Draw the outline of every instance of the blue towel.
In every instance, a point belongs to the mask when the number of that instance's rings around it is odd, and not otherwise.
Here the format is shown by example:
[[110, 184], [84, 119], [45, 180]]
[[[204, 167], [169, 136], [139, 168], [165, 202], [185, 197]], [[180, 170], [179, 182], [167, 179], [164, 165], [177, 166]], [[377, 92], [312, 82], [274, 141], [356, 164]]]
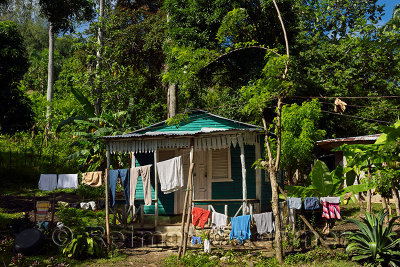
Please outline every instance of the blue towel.
[[230, 233], [230, 239], [237, 239], [241, 244], [245, 240], [251, 238], [250, 225], [251, 216], [249, 215], [243, 215], [245, 216], [232, 217], [231, 219], [232, 229]]
[[195, 245], [197, 241], [198, 244], [201, 244], [201, 237], [192, 236], [192, 245]]
[[319, 201], [318, 197], [306, 197], [304, 201], [304, 209], [307, 210], [314, 210], [319, 209]]
[[129, 180], [130, 178], [128, 169], [118, 169], [116, 170], [111, 170], [109, 171], [110, 189], [111, 193], [110, 204], [111, 207], [114, 207], [115, 203], [116, 189], [118, 177], [120, 177], [124, 189], [125, 199], [128, 206], [129, 204], [129, 190], [130, 184]]

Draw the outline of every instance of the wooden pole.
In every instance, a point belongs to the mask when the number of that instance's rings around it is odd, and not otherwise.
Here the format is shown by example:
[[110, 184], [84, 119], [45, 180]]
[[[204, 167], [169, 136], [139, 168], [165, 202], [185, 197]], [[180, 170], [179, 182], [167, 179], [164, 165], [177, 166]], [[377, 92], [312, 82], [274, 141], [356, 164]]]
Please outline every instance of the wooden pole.
[[[188, 187], [189, 192], [188, 201], [188, 205], [187, 209], [188, 209], [186, 222], [185, 229], [186, 227], [185, 232], [183, 238], [184, 238], [183, 247], [183, 254], [184, 256], [186, 252], [188, 235], [191, 219], [192, 219], [191, 212], [193, 196], [193, 171], [188, 178], [189, 179], [191, 179], [190, 186], [191, 187]], [[194, 139], [191, 140], [190, 160], [190, 165], [194, 164]]]
[[154, 170], [155, 184], [154, 188], [155, 192], [155, 227], [159, 226], [158, 225], [159, 219], [159, 209], [158, 198], [159, 200], [158, 193], [158, 173], [157, 168], [158, 156], [158, 152], [156, 149], [154, 152]]
[[105, 176], [105, 201], [106, 219], [105, 219], [106, 226], [107, 246], [109, 250], [111, 245], [110, 240], [110, 236], [109, 217], [109, 179], [110, 159], [110, 152], [107, 146], [106, 154], [107, 162], [107, 166]]
[[181, 228], [181, 241], [178, 252], [178, 258], [181, 258], [184, 239], [185, 220], [185, 216], [188, 211], [189, 214], [190, 210], [189, 208], [188, 210], [188, 204], [189, 194], [191, 194], [190, 190], [189, 190], [191, 187], [191, 178], [194, 166], [194, 163], [191, 163], [189, 169], [188, 177], [187, 182], [187, 187], [185, 195], [185, 199], [182, 217]]
[[239, 138], [239, 145], [241, 154], [240, 155], [241, 164], [242, 178], [242, 191], [243, 205], [242, 214], [245, 215], [247, 214], [247, 182], [246, 175], [245, 156], [244, 147], [243, 138], [241, 135]]

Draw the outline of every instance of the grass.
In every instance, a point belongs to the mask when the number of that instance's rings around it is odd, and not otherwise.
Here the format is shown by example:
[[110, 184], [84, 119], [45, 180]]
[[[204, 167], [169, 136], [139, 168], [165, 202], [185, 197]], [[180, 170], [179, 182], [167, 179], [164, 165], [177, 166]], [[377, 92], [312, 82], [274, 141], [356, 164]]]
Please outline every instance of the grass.
[[12, 213], [5, 212], [4, 209], [0, 208], [0, 229], [5, 229], [12, 220], [24, 217], [25, 214], [20, 212]]

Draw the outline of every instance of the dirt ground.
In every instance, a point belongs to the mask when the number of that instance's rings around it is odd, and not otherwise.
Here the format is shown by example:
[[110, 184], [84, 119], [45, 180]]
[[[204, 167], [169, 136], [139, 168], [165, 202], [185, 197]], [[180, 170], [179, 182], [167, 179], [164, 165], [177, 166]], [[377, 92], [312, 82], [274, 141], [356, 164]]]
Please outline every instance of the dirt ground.
[[91, 267], [100, 266], [106, 267], [111, 266], [124, 266], [147, 267], [157, 267], [162, 265], [164, 259], [169, 256], [177, 253], [177, 250], [169, 250], [158, 248], [137, 248], [133, 249], [125, 249], [121, 251], [121, 253], [127, 255], [127, 258], [116, 262], [109, 261], [105, 262], [98, 261], [92, 264], [86, 265]]

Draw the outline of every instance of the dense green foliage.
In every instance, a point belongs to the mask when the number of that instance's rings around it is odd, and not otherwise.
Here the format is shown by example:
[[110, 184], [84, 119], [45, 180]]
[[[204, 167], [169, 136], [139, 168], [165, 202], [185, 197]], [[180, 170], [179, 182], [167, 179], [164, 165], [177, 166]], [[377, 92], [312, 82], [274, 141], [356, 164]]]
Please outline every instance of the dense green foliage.
[[296, 169], [301, 171], [302, 175], [303, 174], [309, 171], [309, 167], [314, 159], [314, 154], [315, 142], [322, 139], [325, 135], [327, 133], [323, 130], [318, 129], [319, 120], [322, 116], [320, 105], [316, 100], [305, 102], [300, 106], [296, 104], [282, 106], [282, 156], [281, 166], [288, 172], [287, 176], [290, 183], [292, 183], [292, 177]]
[[0, 106], [0, 130], [5, 133], [9, 132], [13, 132], [19, 129], [26, 130], [32, 125], [32, 112], [30, 106], [30, 102], [21, 90], [17, 89], [17, 84], [22, 78], [28, 66], [25, 47], [23, 46], [22, 37], [18, 31], [18, 26], [16, 23], [9, 21], [0, 21]]
[[[361, 192], [364, 192], [371, 188], [371, 184], [357, 184], [347, 183], [347, 187], [342, 188], [347, 177], [344, 176], [343, 168], [339, 165], [334, 171], [330, 172], [328, 168], [324, 162], [317, 160], [314, 164], [311, 172], [308, 177], [309, 186], [286, 186], [285, 188], [287, 191], [289, 196], [304, 197], [316, 197], [335, 196], [339, 196], [343, 199], [346, 194], [351, 192], [353, 194], [351, 199], [355, 202], [354, 194]], [[349, 181], [347, 178], [347, 182]]]
[[349, 242], [345, 251], [353, 253], [352, 260], [359, 261], [371, 264], [374, 266], [397, 266], [400, 262], [400, 253], [398, 245], [400, 243], [400, 239], [395, 239], [396, 234], [393, 230], [397, 217], [392, 218], [386, 227], [384, 227], [384, 218], [389, 215], [387, 211], [380, 211], [377, 215], [365, 213], [365, 217], [360, 221], [350, 218], [349, 221], [353, 222], [357, 226], [359, 230], [352, 232], [345, 232], [344, 235], [348, 238]]

